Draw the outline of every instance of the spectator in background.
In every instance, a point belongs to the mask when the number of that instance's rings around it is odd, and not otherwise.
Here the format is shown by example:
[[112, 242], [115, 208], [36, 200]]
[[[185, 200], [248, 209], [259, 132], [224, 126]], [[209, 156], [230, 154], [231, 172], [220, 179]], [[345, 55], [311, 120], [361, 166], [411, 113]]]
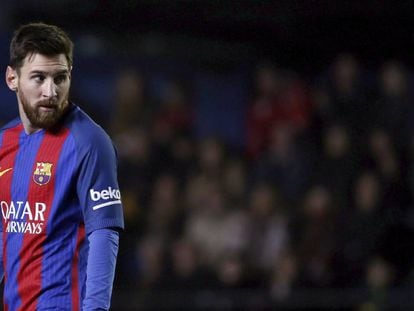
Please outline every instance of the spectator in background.
[[144, 78], [134, 69], [129, 68], [120, 71], [116, 79], [114, 101], [114, 112], [112, 116], [111, 129], [119, 154], [120, 183], [128, 186], [134, 187], [141, 195], [140, 199], [145, 201], [149, 192], [150, 184], [155, 173], [155, 169], [153, 145], [149, 130], [149, 125], [152, 119], [152, 111], [151, 102], [145, 89], [145, 85]]
[[192, 107], [187, 89], [182, 82], [171, 80], [166, 85], [162, 91], [161, 101], [157, 107], [153, 112], [153, 121], [149, 126], [154, 149], [154, 161], [159, 173], [161, 174], [166, 171], [173, 173], [183, 182], [187, 175], [190, 163], [189, 162], [191, 156], [193, 145], [191, 141], [193, 116]]
[[318, 114], [323, 124], [328, 124], [334, 121], [339, 121], [344, 123], [350, 130], [351, 139], [357, 143], [356, 146], [362, 144], [361, 139], [369, 128], [373, 126], [372, 112], [375, 112], [375, 107], [369, 101], [369, 92], [363, 82], [360, 65], [354, 56], [350, 54], [343, 53], [338, 55], [332, 64], [326, 80], [318, 87], [317, 106], [319, 110]]
[[274, 110], [283, 88], [285, 81], [281, 71], [271, 64], [264, 64], [257, 68], [255, 79], [255, 92], [252, 104], [247, 115], [247, 134], [246, 138], [247, 150], [248, 155], [253, 158], [257, 157], [263, 150], [267, 142], [270, 128], [274, 120], [273, 110]]
[[228, 254], [239, 254], [245, 249], [246, 237], [246, 221], [244, 215], [237, 210], [233, 210], [229, 207], [227, 199], [219, 184], [209, 181], [204, 183], [204, 187], [200, 196], [196, 206], [192, 206], [188, 211], [188, 215], [185, 234], [187, 239], [192, 242], [199, 251], [204, 264], [208, 265], [215, 268], [224, 257]]
[[395, 142], [390, 134], [383, 129], [374, 129], [367, 138], [366, 145], [368, 149], [365, 155], [365, 161], [361, 164], [366, 168], [372, 168], [377, 172], [381, 183], [384, 195], [382, 199], [385, 205], [389, 210], [388, 216], [395, 219], [399, 216], [395, 214], [402, 213], [408, 204], [408, 190], [404, 186], [404, 182], [406, 179], [406, 173], [403, 169], [402, 165], [401, 156], [397, 151]]
[[250, 194], [248, 210], [248, 223], [247, 230], [248, 234], [247, 241], [247, 257], [249, 264], [256, 273], [259, 278], [267, 274], [278, 261], [281, 255], [287, 248], [289, 241], [289, 233], [288, 231], [289, 219], [280, 200], [277, 196], [271, 185], [263, 183], [255, 184]]
[[367, 154], [367, 161], [363, 163], [364, 167], [373, 167], [380, 175], [384, 180], [392, 181], [396, 181], [401, 178], [401, 174], [399, 164], [399, 159], [396, 152], [394, 142], [391, 135], [385, 129], [379, 128], [370, 132], [367, 138], [367, 142], [366, 146], [368, 147]]
[[167, 289], [174, 290], [184, 289], [189, 295], [186, 297], [192, 296], [191, 292], [195, 289], [207, 289], [216, 284], [213, 274], [202, 266], [200, 261], [199, 254], [194, 244], [184, 238], [178, 238], [171, 243], [170, 251], [171, 259], [170, 273], [164, 278], [164, 285]]
[[184, 187], [190, 176], [193, 172], [195, 164], [195, 146], [196, 144], [193, 139], [187, 136], [178, 136], [172, 143], [170, 150], [170, 163], [167, 168], [168, 172], [174, 175], [177, 179], [179, 181], [180, 187]]
[[332, 195], [326, 187], [319, 185], [312, 185], [304, 197], [303, 202], [296, 218], [291, 227], [292, 231], [291, 234], [294, 247], [297, 251], [301, 265], [300, 285], [315, 288], [326, 288], [332, 285], [334, 278], [333, 261], [336, 250], [337, 211], [337, 207], [332, 200]]
[[270, 295], [273, 301], [277, 302], [285, 302], [292, 298], [294, 292], [299, 286], [300, 263], [299, 263], [296, 255], [290, 250], [286, 250], [286, 251], [282, 253], [279, 260], [275, 262], [274, 266], [272, 270], [271, 278], [269, 283]]
[[281, 196], [283, 200], [290, 204], [296, 203], [299, 201], [307, 186], [311, 175], [311, 168], [313, 164], [313, 155], [305, 149], [304, 144], [298, 144], [297, 133], [293, 127], [289, 124], [274, 126], [270, 134], [270, 140], [269, 145], [265, 153], [254, 162], [253, 175], [254, 182], [265, 182], [273, 185]]
[[155, 142], [162, 145], [172, 141], [177, 137], [190, 135], [192, 127], [193, 118], [192, 107], [190, 103], [188, 93], [183, 84], [177, 81], [170, 81], [166, 86], [163, 92], [161, 101], [154, 113], [153, 133]]
[[216, 138], [210, 137], [204, 139], [200, 141], [198, 145], [197, 156], [197, 165], [196, 174], [202, 176], [215, 182], [219, 182], [221, 179], [223, 174], [223, 170], [225, 163], [226, 155], [224, 143]]
[[165, 243], [163, 239], [155, 235], [148, 234], [137, 240], [136, 247], [136, 256], [137, 260], [136, 264], [138, 271], [138, 277], [136, 281], [136, 286], [140, 289], [151, 290], [159, 287], [164, 272], [165, 254]]
[[363, 285], [364, 293], [367, 296], [366, 299], [358, 309], [360, 311], [368, 311], [372, 310], [377, 311], [389, 309], [387, 307], [389, 291], [393, 284], [393, 268], [387, 261], [382, 258], [377, 256], [373, 256], [367, 264], [366, 269], [364, 281]]
[[246, 264], [243, 257], [239, 254], [228, 254], [223, 257], [220, 261], [216, 270], [217, 277], [220, 284], [219, 288], [224, 291], [229, 290], [226, 294], [228, 294], [228, 300], [233, 300], [232, 305], [237, 304], [237, 300], [240, 300], [239, 295], [235, 295], [231, 290], [252, 289], [253, 284], [249, 283], [247, 272]]
[[178, 180], [173, 175], [165, 174], [157, 178], [152, 188], [152, 194], [149, 202], [146, 223], [146, 232], [152, 234], [159, 236], [166, 242], [181, 234], [181, 228], [184, 221], [183, 208], [183, 204], [180, 194]]
[[355, 159], [352, 155], [351, 149], [352, 147], [348, 129], [343, 125], [338, 122], [326, 127], [327, 128], [323, 131], [322, 144], [322, 152], [313, 171], [313, 182], [319, 184], [323, 184], [329, 189], [332, 194], [332, 199], [343, 210], [347, 205], [347, 200], [349, 193], [351, 181], [356, 171], [356, 166]]
[[412, 95], [409, 90], [408, 85], [407, 71], [404, 65], [396, 61], [391, 61], [384, 63], [378, 75], [379, 93], [377, 96], [378, 100], [376, 105], [378, 108], [376, 115], [377, 118], [376, 123], [378, 127], [382, 128], [390, 134], [393, 140], [397, 143], [397, 147], [402, 150], [406, 150], [406, 143], [408, 136], [410, 125], [410, 117], [412, 117], [414, 111], [412, 107]]
[[246, 197], [248, 173], [246, 167], [246, 163], [241, 158], [235, 157], [228, 157], [225, 163], [223, 171], [222, 185], [226, 196], [227, 196], [230, 204], [235, 207], [240, 209], [244, 208], [244, 203], [247, 198]]
[[115, 143], [118, 147], [119, 161], [119, 175], [120, 183], [128, 187], [135, 188], [134, 190], [140, 193], [142, 200], [146, 200], [150, 189], [151, 183], [155, 176], [155, 166], [153, 153], [152, 142], [148, 132], [145, 128], [135, 127], [116, 136]]
[[380, 182], [377, 176], [371, 171], [365, 171], [358, 176], [355, 182], [352, 194], [353, 201], [349, 214], [342, 218], [340, 224], [340, 230], [338, 233], [338, 251], [336, 260], [339, 286], [347, 287], [358, 286], [360, 281], [363, 277], [365, 269], [369, 259], [381, 250], [381, 239], [384, 235], [388, 226], [388, 219], [384, 216], [384, 212], [382, 204], [382, 191]]
[[249, 157], [255, 159], [266, 149], [272, 130], [280, 125], [290, 124], [288, 125], [296, 131], [302, 130], [309, 125], [310, 111], [310, 100], [304, 84], [295, 76], [284, 71], [270, 63], [265, 63], [258, 66], [255, 77], [255, 92], [252, 104], [248, 110], [247, 119], [246, 134], [247, 153]]
[[112, 125], [112, 132], [115, 136], [134, 129], [138, 127], [148, 128], [152, 120], [153, 109], [151, 100], [146, 91], [144, 77], [134, 70], [128, 68], [119, 72], [116, 80], [114, 101], [115, 105], [113, 118], [111, 123]]
[[214, 185], [212, 181], [201, 175], [192, 175], [189, 179], [185, 186], [185, 204], [187, 209], [188, 209], [187, 213], [192, 213], [197, 211], [204, 203], [207, 199], [210, 189]]

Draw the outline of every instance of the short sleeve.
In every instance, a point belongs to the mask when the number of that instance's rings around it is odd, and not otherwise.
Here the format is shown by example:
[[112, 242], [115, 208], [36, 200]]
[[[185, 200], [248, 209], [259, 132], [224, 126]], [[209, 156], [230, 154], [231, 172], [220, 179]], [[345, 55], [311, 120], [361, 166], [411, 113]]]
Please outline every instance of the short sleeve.
[[98, 229], [107, 228], [111, 228], [124, 229], [124, 224], [121, 197], [117, 179], [117, 160], [115, 148], [108, 136], [98, 135], [90, 141], [90, 145], [85, 145], [82, 159], [80, 161], [79, 173], [77, 183], [77, 192], [83, 213], [86, 231], [88, 233]]

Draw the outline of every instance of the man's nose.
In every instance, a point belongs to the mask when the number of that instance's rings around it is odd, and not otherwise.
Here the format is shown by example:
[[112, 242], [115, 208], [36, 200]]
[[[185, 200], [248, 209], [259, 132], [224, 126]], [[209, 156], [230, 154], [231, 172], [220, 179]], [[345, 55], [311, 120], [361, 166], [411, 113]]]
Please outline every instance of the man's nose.
[[57, 96], [56, 87], [55, 83], [54, 83], [53, 79], [46, 79], [43, 85], [43, 97], [50, 98]]

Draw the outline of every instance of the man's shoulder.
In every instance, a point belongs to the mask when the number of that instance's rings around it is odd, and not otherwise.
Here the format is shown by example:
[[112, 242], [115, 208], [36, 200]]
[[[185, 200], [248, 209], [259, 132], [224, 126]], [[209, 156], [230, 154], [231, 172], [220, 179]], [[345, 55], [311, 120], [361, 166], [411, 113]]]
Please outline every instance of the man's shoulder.
[[104, 145], [111, 144], [111, 140], [109, 136], [103, 128], [98, 124], [85, 112], [80, 108], [78, 106], [74, 105], [65, 123], [71, 134], [74, 138], [77, 145], [81, 147], [83, 146], [87, 146], [91, 147], [94, 146], [98, 147], [104, 144]]
[[0, 127], [0, 134], [7, 130], [14, 128], [15, 128], [21, 125], [21, 121], [18, 117], [8, 122]]

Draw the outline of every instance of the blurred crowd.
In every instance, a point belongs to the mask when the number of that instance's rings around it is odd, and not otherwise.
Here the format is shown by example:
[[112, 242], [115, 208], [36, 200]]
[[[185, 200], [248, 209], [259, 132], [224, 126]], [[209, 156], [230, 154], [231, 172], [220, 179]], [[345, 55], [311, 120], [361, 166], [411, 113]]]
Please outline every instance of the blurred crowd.
[[230, 307], [239, 303], [242, 292], [259, 293], [263, 299], [251, 302], [254, 308], [289, 304], [301, 290], [357, 289], [363, 294], [358, 300], [358, 310], [374, 310], [384, 304], [389, 289], [413, 285], [414, 251], [410, 244], [414, 235], [413, 193], [414, 187], [414, 111], [410, 71], [399, 61], [389, 61], [374, 69], [366, 70], [352, 54], [341, 54], [317, 76], [307, 79], [290, 69], [268, 62], [258, 64], [251, 76], [252, 84], [246, 117], [243, 148], [234, 148], [219, 137], [195, 137], [194, 132], [195, 112], [190, 81], [170, 80], [158, 98], [150, 98], [145, 75], [132, 68], [120, 72], [116, 82], [115, 109], [112, 114], [109, 131], [117, 147], [119, 155], [119, 174], [127, 228], [121, 240], [116, 288], [151, 294], [156, 299], [158, 293], [178, 293], [188, 306], [213, 306], [214, 293], [221, 293], [218, 305]]

